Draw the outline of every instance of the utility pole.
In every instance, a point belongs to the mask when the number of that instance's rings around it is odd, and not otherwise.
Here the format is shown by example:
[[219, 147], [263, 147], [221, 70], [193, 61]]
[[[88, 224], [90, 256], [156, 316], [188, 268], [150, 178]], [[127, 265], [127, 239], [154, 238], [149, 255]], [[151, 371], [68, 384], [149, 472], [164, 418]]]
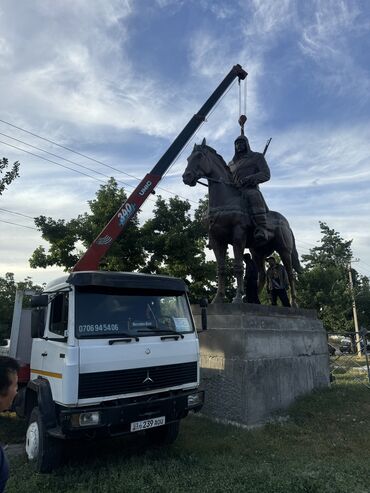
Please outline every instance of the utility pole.
[[[351, 263], [350, 261], [348, 265], [349, 283], [352, 301], [353, 316], [355, 332], [355, 337], [357, 356], [361, 355], [360, 333], [359, 331], [356, 304], [353, 283], [351, 268]], [[357, 262], [360, 260], [358, 259], [352, 261]]]

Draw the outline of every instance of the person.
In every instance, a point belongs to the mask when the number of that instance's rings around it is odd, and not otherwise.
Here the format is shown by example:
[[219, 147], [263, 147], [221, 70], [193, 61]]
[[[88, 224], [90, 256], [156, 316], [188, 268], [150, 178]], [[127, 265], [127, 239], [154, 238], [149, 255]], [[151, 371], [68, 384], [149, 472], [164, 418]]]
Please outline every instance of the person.
[[290, 307], [291, 305], [288, 298], [287, 291], [289, 287], [289, 283], [288, 276], [286, 270], [284, 266], [276, 262], [275, 257], [268, 257], [266, 260], [269, 265], [266, 275], [267, 279], [267, 290], [270, 296], [272, 305], [277, 305], [277, 298], [279, 298], [283, 306]]
[[259, 189], [259, 184], [270, 180], [270, 170], [263, 154], [251, 150], [248, 139], [245, 135], [241, 134], [234, 142], [235, 152], [234, 156], [230, 162], [229, 167], [232, 174], [234, 183], [241, 190], [243, 199], [248, 210], [252, 216], [252, 220], [255, 226], [254, 237], [258, 244], [264, 244], [268, 239], [266, 215], [268, 209], [266, 203]]
[[[0, 356], [0, 412], [10, 409], [17, 391], [19, 363], [14, 359], [7, 356]], [[0, 493], [4, 491], [9, 474], [8, 463], [3, 449], [0, 444]]]
[[261, 304], [258, 295], [258, 269], [256, 264], [249, 253], [248, 253], [243, 256], [243, 258], [246, 265], [244, 280], [244, 291], [246, 296], [245, 299], [247, 303]]

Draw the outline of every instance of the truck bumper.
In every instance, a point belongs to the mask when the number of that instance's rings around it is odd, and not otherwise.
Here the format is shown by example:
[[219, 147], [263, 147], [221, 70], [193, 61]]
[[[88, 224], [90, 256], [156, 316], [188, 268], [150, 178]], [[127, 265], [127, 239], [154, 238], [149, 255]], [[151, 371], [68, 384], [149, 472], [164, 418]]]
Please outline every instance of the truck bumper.
[[101, 436], [116, 436], [131, 433], [131, 423], [141, 421], [153, 419], [164, 416], [166, 424], [179, 420], [187, 416], [188, 412], [192, 410], [196, 412], [202, 408], [204, 401], [204, 391], [193, 390], [179, 394], [156, 398], [152, 396], [148, 400], [136, 402], [119, 402], [112, 405], [96, 406], [89, 406], [85, 408], [65, 409], [62, 410], [59, 417], [60, 427], [48, 430], [49, 434], [61, 438], [76, 438], [87, 434], [91, 435], [92, 431]]

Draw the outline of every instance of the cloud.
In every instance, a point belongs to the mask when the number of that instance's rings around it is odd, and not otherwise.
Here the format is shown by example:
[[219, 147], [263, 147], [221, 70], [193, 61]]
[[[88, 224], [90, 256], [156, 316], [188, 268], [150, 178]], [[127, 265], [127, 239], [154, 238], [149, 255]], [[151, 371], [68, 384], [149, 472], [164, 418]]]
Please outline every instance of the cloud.
[[325, 2], [318, 1], [314, 2], [315, 7], [313, 11], [314, 19], [312, 23], [307, 23], [304, 27], [300, 44], [302, 51], [306, 54], [318, 60], [324, 61], [328, 59], [333, 62], [333, 56], [337, 59], [343, 55], [343, 50], [347, 51], [348, 45], [348, 40], [347, 36], [359, 28], [358, 23], [360, 12], [355, 4], [350, 7], [347, 1], [330, 0]]
[[[130, 21], [135, 9], [132, 2], [96, 2], [93, 9], [88, 1], [73, 2], [73, 7], [66, 2], [52, 8], [52, 2], [38, 2], [38, 9], [27, 11], [28, 25], [23, 35], [30, 40], [26, 47], [14, 33], [7, 40], [7, 50], [3, 47], [3, 52], [13, 52], [12, 72], [3, 77], [0, 87], [8, 96], [1, 110], [13, 121], [22, 119], [27, 128], [42, 128], [43, 123], [52, 113], [54, 122], [54, 133], [56, 125], [74, 125], [75, 132], [87, 135], [99, 126], [100, 139], [107, 142], [119, 132], [131, 130], [144, 132], [151, 136], [170, 136], [175, 133], [186, 111], [187, 104], [192, 98], [189, 93], [180, 95], [176, 89], [158, 80], [153, 80], [142, 71], [138, 73], [127, 43]], [[15, 17], [15, 12], [8, 7], [7, 16]], [[40, 25], [42, 21], [43, 28], [37, 30], [31, 26]], [[17, 17], [14, 21], [19, 28], [21, 22]], [[5, 20], [4, 15], [0, 20], [0, 29]], [[17, 113], [13, 108], [22, 108], [22, 113]], [[177, 111], [173, 111], [175, 101]]]
[[370, 125], [356, 124], [337, 126], [320, 125], [318, 122], [314, 127], [310, 126], [298, 125], [284, 132], [280, 132], [274, 139], [269, 152], [269, 160], [276, 171], [272, 186], [286, 188], [309, 187], [319, 185], [338, 185], [343, 184], [348, 186], [370, 179], [370, 173], [368, 165], [368, 143], [370, 136]]
[[256, 45], [262, 44], [264, 50], [267, 43], [271, 43], [278, 34], [285, 31], [287, 25], [292, 25], [296, 20], [296, 14], [295, 3], [291, 0], [281, 0], [277, 2], [273, 0], [253, 0], [250, 4], [250, 14], [252, 18], [248, 20], [248, 11], [247, 14], [244, 31], [245, 35], [251, 39], [255, 39]]
[[365, 4], [361, 8], [359, 3], [349, 3], [343, 0], [329, 0], [324, 2], [315, 0], [310, 16], [305, 16], [302, 22], [301, 38], [298, 43], [303, 55], [314, 62], [320, 69], [314, 71], [313, 77], [325, 84], [327, 90], [331, 92], [335, 90], [339, 95], [351, 92], [352, 96], [369, 99], [369, 90], [370, 78], [368, 69], [363, 69], [362, 58], [363, 50], [368, 50], [370, 46], [367, 34], [370, 28], [369, 16]]

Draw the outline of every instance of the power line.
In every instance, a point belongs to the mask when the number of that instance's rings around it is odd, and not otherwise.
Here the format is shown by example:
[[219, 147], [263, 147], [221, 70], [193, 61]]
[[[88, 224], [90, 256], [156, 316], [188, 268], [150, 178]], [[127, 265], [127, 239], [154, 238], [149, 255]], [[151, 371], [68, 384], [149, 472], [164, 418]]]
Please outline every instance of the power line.
[[[88, 170], [103, 176], [109, 179], [110, 178], [109, 176], [94, 169], [88, 167], [84, 165], [77, 163], [76, 162], [55, 154], [48, 151], [42, 148], [33, 145], [16, 138], [0, 132], [0, 136], [1, 135], [33, 148], [41, 151], [52, 156], [70, 163], [76, 166], [81, 167]], [[127, 183], [120, 180], [116, 180], [118, 181], [127, 187], [128, 187], [136, 188]]]
[[[123, 174], [136, 180], [140, 182], [141, 179], [131, 174], [107, 164], [101, 161], [91, 157], [85, 154], [74, 150], [66, 146], [61, 145], [50, 139], [48, 139], [37, 134], [29, 131], [4, 120], [0, 119], [0, 122], [10, 126], [54, 145], [68, 151], [73, 153], [111, 169], [119, 173]], [[33, 147], [44, 152], [77, 165], [77, 166], [81, 166], [91, 170], [91, 169], [62, 157], [49, 152], [45, 150], [24, 142], [13, 137], [9, 137], [1, 132], [0, 135], [4, 135], [9, 138], [11, 138], [31, 147]], [[195, 203], [197, 203], [191, 199], [188, 199], [165, 188], [157, 186], [156, 188], [172, 195], [176, 195], [184, 200]], [[182, 152], [176, 157], [174, 163], [170, 166], [172, 167]], [[130, 187], [135, 188], [134, 186], [125, 183], [121, 181], [121, 182]], [[103, 174], [99, 173], [105, 176], [107, 176]], [[98, 171], [93, 170], [94, 172]]]
[[0, 220], [0, 222], [2, 222], [8, 224], [17, 226], [33, 230], [38, 231], [38, 230], [39, 229], [35, 228], [28, 226], [23, 225], [16, 223], [11, 222], [3, 220]]
[[88, 174], [69, 167], [60, 163], [58, 163], [54, 161], [39, 155], [26, 150], [8, 143], [1, 141], [0, 142], [0, 143], [16, 149], [26, 153], [35, 157], [39, 158], [56, 165], [69, 170], [88, 177], [97, 181], [105, 183], [105, 180], [102, 180], [98, 178], [96, 178]]
[[1, 119], [0, 118], [0, 122], [22, 131], [42, 140], [43, 140], [56, 146], [73, 153], [104, 166], [105, 166], [113, 170], [126, 175], [139, 181], [141, 180], [135, 176], [130, 174], [126, 172], [113, 167], [103, 162], [98, 160], [78, 151], [76, 151], [66, 146], [60, 144], [52, 140], [39, 135], [23, 128]]
[[17, 215], [28, 218], [34, 220], [35, 218], [31, 216], [21, 213], [9, 210], [9, 209], [0, 208], [0, 211], [2, 211], [12, 214]]

